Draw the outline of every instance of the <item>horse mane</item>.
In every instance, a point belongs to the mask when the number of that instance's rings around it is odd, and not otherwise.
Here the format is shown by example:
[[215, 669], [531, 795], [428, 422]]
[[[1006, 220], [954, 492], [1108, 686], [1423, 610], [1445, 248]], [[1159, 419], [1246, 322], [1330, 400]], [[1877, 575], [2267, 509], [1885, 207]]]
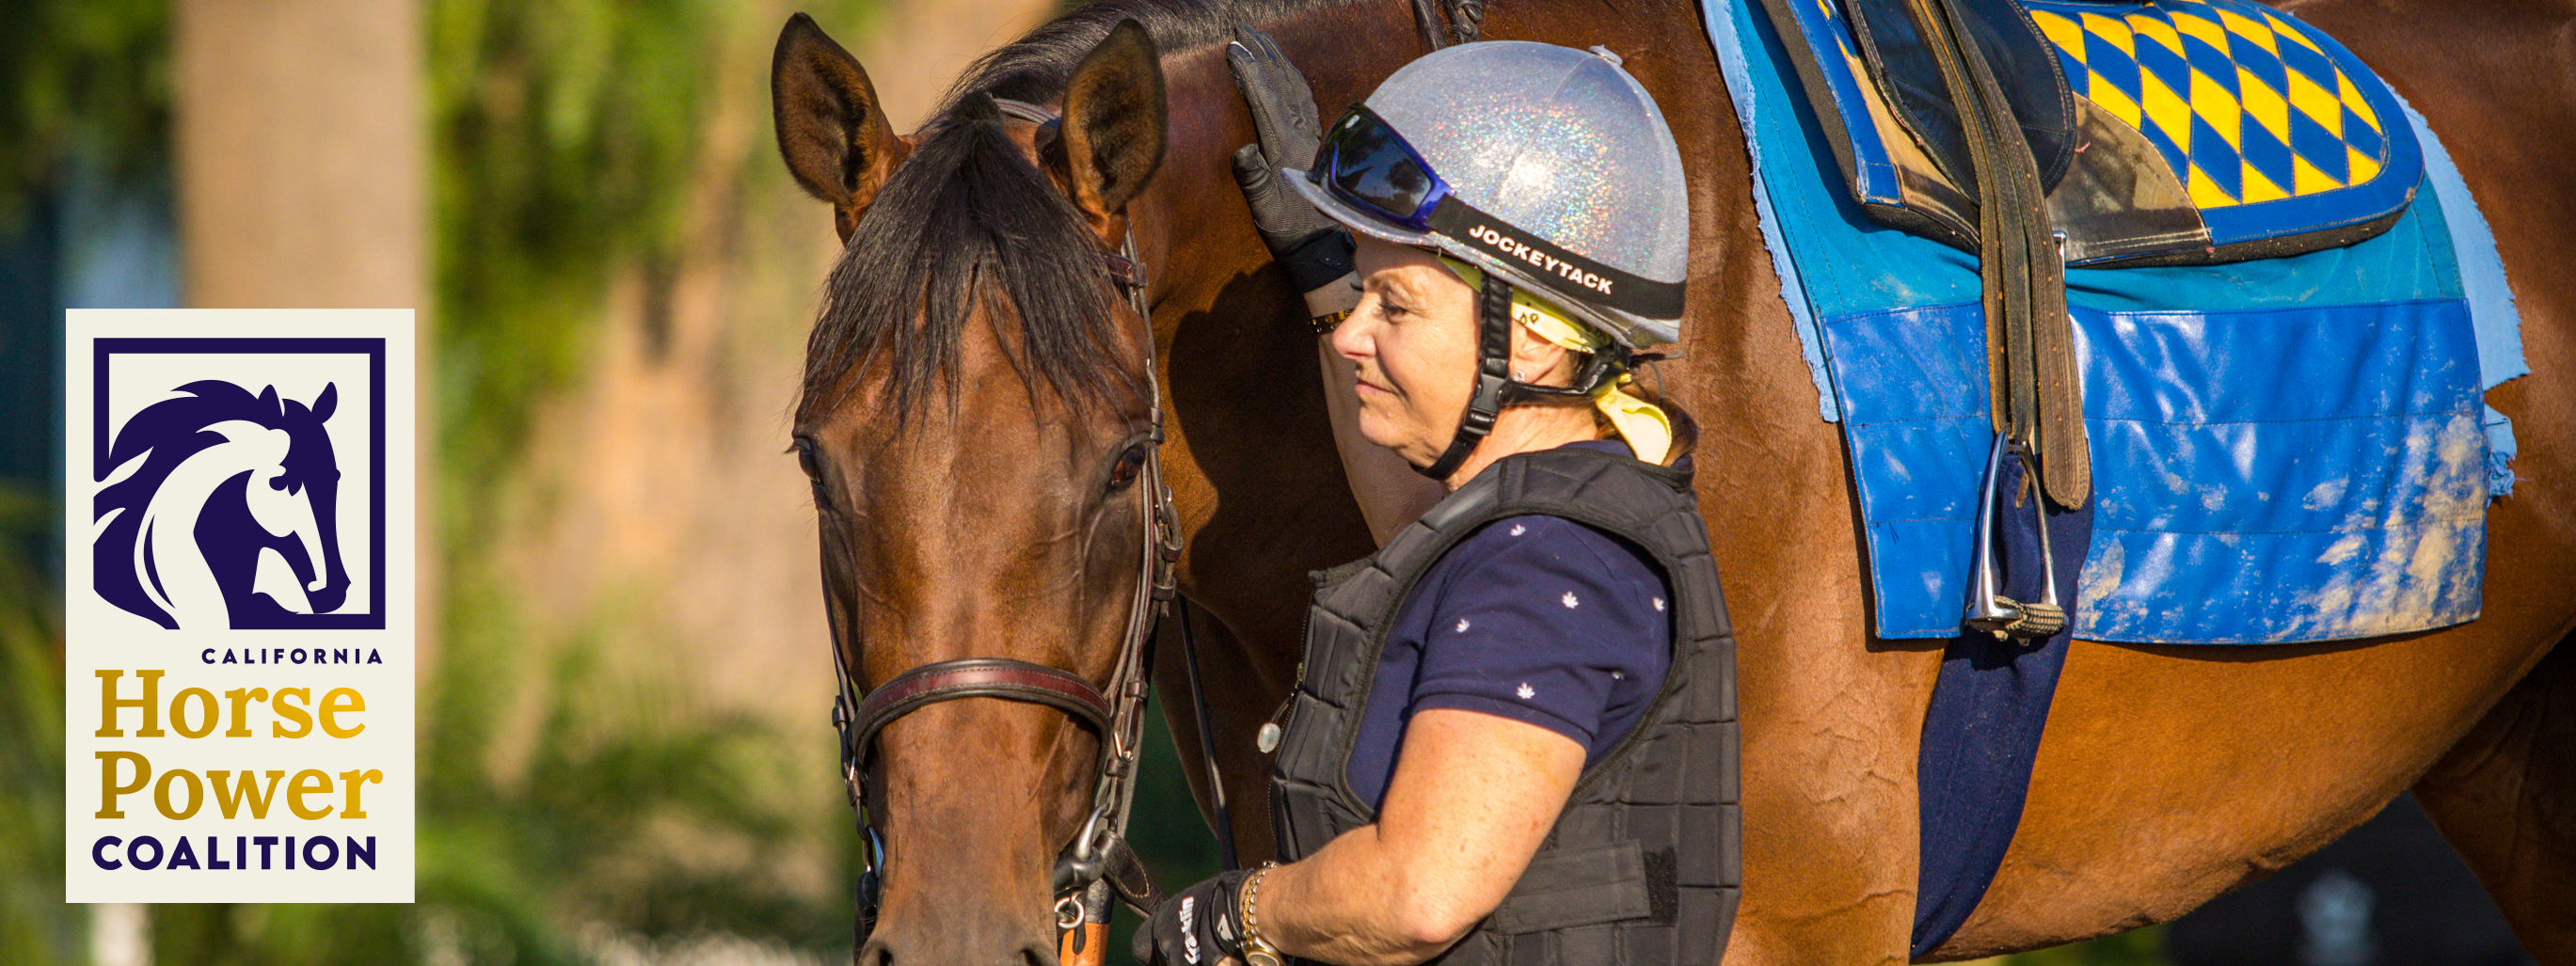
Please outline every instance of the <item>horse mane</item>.
[[[857, 374], [882, 354], [891, 358], [891, 374], [881, 391], [893, 417], [903, 419], [939, 388], [955, 389], [962, 340], [977, 305], [1000, 309], [1004, 298], [1017, 317], [1019, 340], [1010, 360], [1032, 392], [1041, 380], [1066, 400], [1090, 400], [1106, 382], [1130, 382], [1106, 300], [1098, 248], [1081, 213], [1006, 135], [990, 96], [1044, 104], [1058, 99], [1082, 59], [1122, 20], [1136, 19], [1165, 54], [1228, 41], [1237, 22], [1254, 23], [1319, 6], [1308, 0], [1094, 0], [983, 56], [955, 83], [913, 154], [897, 167], [869, 206], [827, 281], [823, 308], [809, 339], [803, 391], [807, 411], [828, 412], [846, 400]], [[1323, 6], [1348, 6], [1373, 0], [1335, 0]]]
[[248, 421], [271, 429], [282, 428], [290, 405], [303, 410], [302, 404], [279, 396], [273, 388], [258, 397], [232, 382], [202, 379], [177, 388], [178, 395], [150, 404], [126, 422], [102, 451], [93, 472], [102, 481], [116, 468], [148, 452], [147, 464], [126, 480], [101, 492], [102, 501], [132, 482], [147, 481], [152, 485], [142, 490], [146, 500], [162, 478], [186, 458], [222, 440], [200, 433], [204, 428], [225, 421]]
[[1041, 380], [1067, 399], [1088, 399], [1104, 377], [1118, 377], [1118, 344], [1106, 298], [1103, 262], [1083, 216], [1046, 175], [1020, 154], [988, 98], [976, 98], [983, 110], [951, 111], [890, 176], [864, 214], [826, 283], [825, 304], [809, 340], [804, 387], [806, 409], [827, 412], [846, 400], [858, 373], [880, 355], [890, 356], [892, 371], [881, 392], [894, 417], [902, 420], [938, 387], [955, 390], [963, 337], [979, 303], [999, 319], [1007, 307], [1020, 323], [1018, 346], [1002, 339], [1005, 353], [1032, 391]]

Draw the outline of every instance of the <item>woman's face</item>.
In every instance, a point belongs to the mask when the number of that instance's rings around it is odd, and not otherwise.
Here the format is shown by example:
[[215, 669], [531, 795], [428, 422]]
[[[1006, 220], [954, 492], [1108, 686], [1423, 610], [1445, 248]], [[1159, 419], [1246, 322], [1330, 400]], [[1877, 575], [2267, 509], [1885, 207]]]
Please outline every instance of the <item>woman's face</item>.
[[1359, 430], [1368, 441], [1388, 448], [1418, 466], [1433, 464], [1447, 448], [1472, 395], [1477, 353], [1475, 291], [1428, 252], [1361, 236], [1353, 259], [1363, 298], [1333, 333], [1331, 347], [1356, 365]]

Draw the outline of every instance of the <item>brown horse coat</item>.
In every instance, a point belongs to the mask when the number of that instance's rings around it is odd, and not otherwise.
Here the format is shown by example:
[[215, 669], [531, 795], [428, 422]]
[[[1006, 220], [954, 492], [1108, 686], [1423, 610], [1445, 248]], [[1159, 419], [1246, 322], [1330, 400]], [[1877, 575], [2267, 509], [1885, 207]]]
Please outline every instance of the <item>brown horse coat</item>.
[[[2458, 628], [2369, 641], [2263, 647], [2155, 647], [2081, 642], [2069, 654], [2017, 837], [1977, 913], [1931, 959], [1966, 958], [2061, 943], [2165, 920], [2301, 857], [2413, 786], [2543, 964], [2576, 965], [2576, 654], [2550, 648], [2576, 628], [2576, 16], [2564, 0], [2319, 2], [2292, 8], [2347, 44], [2431, 119], [2494, 227], [2523, 317], [2531, 374], [2489, 394], [2515, 425], [2521, 448], [2514, 494], [2493, 504], [2483, 618]], [[1490, 6], [1483, 33], [1490, 38], [1609, 46], [1658, 99], [1691, 166], [1694, 229], [1684, 360], [1664, 366], [1667, 389], [1704, 427], [1697, 478], [1740, 641], [1747, 891], [1728, 959], [1734, 963], [1890, 963], [1905, 960], [1916, 885], [1915, 747], [1941, 643], [1872, 638], [1845, 450], [1815, 396], [1759, 236], [1742, 140], [1698, 11], [1689, 4], [1514, 0]], [[1161, 167], [1121, 211], [1083, 206], [1098, 243], [1109, 247], [1130, 223], [1153, 276], [1153, 332], [1165, 362], [1170, 479], [1191, 536], [1182, 582], [1195, 612], [1236, 838], [1249, 858], [1267, 853], [1266, 762], [1249, 741], [1286, 692], [1298, 655], [1306, 572], [1363, 555], [1371, 546], [1335, 459], [1297, 296], [1267, 261], [1238, 195], [1227, 158], [1255, 135], [1221, 55], [1224, 28], [1238, 17], [1259, 23], [1295, 57], [1328, 113], [1425, 50], [1408, 4], [1228, 7], [1215, 0], [1116, 0], [1079, 11], [1004, 49], [961, 84], [1011, 97], [1051, 101], [1066, 47], [1083, 47], [1138, 12], [1161, 43]], [[1067, 814], [1041, 788], [1082, 783], [1064, 767], [1063, 734], [1081, 734], [1022, 708], [950, 707], [942, 725], [906, 723], [880, 757], [923, 793], [890, 809], [889, 823], [936, 829], [947, 842], [1012, 841], [1003, 859], [942, 851], [946, 867], [908, 869], [896, 840], [887, 923], [904, 941], [987, 961], [997, 948], [907, 934], [899, 920], [938, 911], [1010, 915], [991, 894], [1037, 902], [1044, 872], [1030, 850], [1062, 837]], [[977, 461], [958, 441], [861, 441], [866, 406], [814, 412], [799, 421], [852, 473], [901, 473], [913, 460], [973, 491]], [[1010, 645], [976, 639], [962, 611], [953, 630], [871, 636], [861, 675], [966, 652], [1095, 661], [1098, 635]], [[840, 557], [826, 520], [826, 586], [836, 601], [897, 577], [1010, 597], [1023, 577], [1006, 571], [896, 574], [868, 558]], [[855, 61], [839, 85], [834, 127], [791, 118], [781, 106], [781, 138], [891, 145]], [[1013, 443], [1077, 455], [1081, 406], [982, 415], [985, 430]], [[897, 147], [832, 159], [802, 172], [851, 173], [834, 202], [846, 234], [901, 160]], [[963, 806], [973, 770], [1037, 760], [1047, 751], [1030, 727], [1060, 736], [1034, 798]], [[952, 551], [1031, 532], [1015, 525], [951, 535], [896, 503], [874, 517], [903, 533], [909, 560], [933, 545]], [[1048, 622], [1123, 599], [1125, 584], [1096, 582], [1087, 605], [1072, 593], [1031, 600]], [[1167, 632], [1158, 680], [1165, 695], [1186, 695], [1176, 644]], [[1080, 198], [1079, 165], [1050, 159], [1018, 136], [1069, 195]], [[988, 502], [992, 522], [1057, 511], [1025, 501]], [[1049, 456], [1015, 477], [1077, 472], [1084, 456]], [[1197, 748], [1194, 721], [1165, 704], [1181, 748]], [[965, 385], [1013, 375], [988, 351]], [[1011, 328], [969, 329], [968, 344], [1011, 343]]]

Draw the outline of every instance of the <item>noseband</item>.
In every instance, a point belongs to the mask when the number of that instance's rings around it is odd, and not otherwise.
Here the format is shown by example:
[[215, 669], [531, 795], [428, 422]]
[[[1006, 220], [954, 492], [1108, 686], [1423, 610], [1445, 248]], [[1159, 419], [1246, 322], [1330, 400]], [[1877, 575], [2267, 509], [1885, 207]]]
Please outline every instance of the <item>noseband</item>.
[[[991, 698], [1050, 706], [1094, 728], [1102, 739], [1090, 814], [1058, 855], [1053, 873], [1060, 961], [1068, 966], [1099, 963], [1104, 958], [1112, 894], [1149, 915], [1159, 898], [1146, 870], [1126, 843], [1151, 666], [1150, 647], [1157, 621], [1175, 595], [1175, 568], [1183, 543], [1158, 457], [1164, 431], [1145, 269], [1137, 257], [1132, 225], [1117, 252], [1099, 252], [1108, 274], [1148, 329], [1144, 342], [1146, 385], [1152, 416], [1151, 442], [1138, 480], [1143, 502], [1143, 552], [1124, 637], [1106, 689], [1071, 671], [1009, 658], [977, 657], [928, 663], [897, 675], [862, 697], [856, 694], [836, 626], [833, 652], [838, 689], [831, 717], [840, 737], [841, 766], [864, 844], [857, 900], [856, 949], [864, 947], [875, 925], [886, 853], [868, 810], [865, 780], [877, 733], [894, 720], [928, 705], [966, 698]], [[1002, 113], [1052, 132], [1059, 118], [1046, 107], [993, 97]]]

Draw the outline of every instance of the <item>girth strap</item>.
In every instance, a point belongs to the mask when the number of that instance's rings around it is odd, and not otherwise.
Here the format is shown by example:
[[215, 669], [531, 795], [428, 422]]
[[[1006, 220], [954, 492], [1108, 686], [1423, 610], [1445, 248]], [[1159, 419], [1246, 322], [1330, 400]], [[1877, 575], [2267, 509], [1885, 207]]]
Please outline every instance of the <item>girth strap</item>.
[[1979, 198], [1979, 252], [1987, 333], [1992, 420], [1996, 431], [2021, 443], [2037, 464], [2042, 490], [2049, 499], [2067, 508], [2081, 507], [2090, 496], [2090, 463], [2072, 342], [2072, 321], [2066, 310], [2062, 256], [2045, 204], [2046, 192], [2020, 126], [1957, 5], [1968, 0], [1905, 0], [1905, 6], [1939, 67], [1964, 129]]

